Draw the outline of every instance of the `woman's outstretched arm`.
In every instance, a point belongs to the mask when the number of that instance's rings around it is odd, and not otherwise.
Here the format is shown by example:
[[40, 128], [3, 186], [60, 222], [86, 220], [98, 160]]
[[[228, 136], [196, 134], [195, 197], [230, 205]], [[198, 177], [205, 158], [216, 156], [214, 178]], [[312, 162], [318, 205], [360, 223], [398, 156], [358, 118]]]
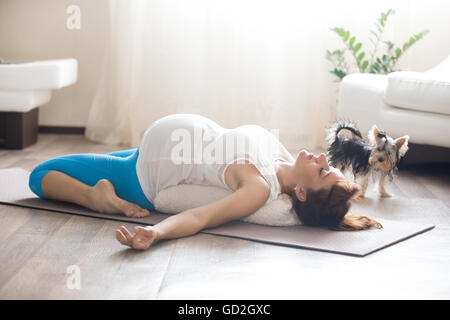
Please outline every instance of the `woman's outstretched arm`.
[[233, 220], [241, 219], [253, 213], [261, 207], [268, 199], [270, 192], [270, 187], [264, 180], [257, 178], [244, 184], [233, 193], [224, 198], [209, 204], [200, 207], [187, 210], [168, 218], [153, 226], [143, 227], [136, 227], [133, 235], [123, 226], [116, 231], [116, 237], [119, 242], [137, 249], [146, 249], [153, 243], [158, 240], [179, 238], [192, 235], [197, 233], [203, 229], [217, 226]]

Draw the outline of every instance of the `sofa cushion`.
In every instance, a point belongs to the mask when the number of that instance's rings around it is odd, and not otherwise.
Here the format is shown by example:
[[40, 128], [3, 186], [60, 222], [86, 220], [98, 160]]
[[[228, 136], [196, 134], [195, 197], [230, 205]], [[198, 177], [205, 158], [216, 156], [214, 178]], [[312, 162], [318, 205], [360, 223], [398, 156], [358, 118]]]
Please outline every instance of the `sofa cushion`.
[[387, 76], [388, 81], [384, 98], [386, 103], [395, 107], [434, 113], [450, 115], [450, 56], [435, 67], [425, 72], [393, 72]]

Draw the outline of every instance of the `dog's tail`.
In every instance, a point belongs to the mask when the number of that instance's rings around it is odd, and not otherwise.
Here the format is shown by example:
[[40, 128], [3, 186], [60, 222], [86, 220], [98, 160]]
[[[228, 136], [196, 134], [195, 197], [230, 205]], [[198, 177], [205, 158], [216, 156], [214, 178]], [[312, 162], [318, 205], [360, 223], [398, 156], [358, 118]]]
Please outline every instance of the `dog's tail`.
[[333, 124], [328, 128], [326, 129], [327, 135], [326, 139], [329, 146], [334, 143], [338, 139], [345, 139], [343, 138], [352, 139], [361, 139], [363, 138], [359, 130], [354, 122], [350, 120], [340, 120]]

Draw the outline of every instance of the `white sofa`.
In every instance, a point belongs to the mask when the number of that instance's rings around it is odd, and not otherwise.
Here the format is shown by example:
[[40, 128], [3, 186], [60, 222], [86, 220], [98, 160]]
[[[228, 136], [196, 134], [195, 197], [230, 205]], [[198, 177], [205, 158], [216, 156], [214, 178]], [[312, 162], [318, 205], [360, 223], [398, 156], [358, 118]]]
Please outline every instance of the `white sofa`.
[[362, 74], [352, 74], [345, 77], [341, 84], [339, 93], [338, 118], [353, 119], [357, 124], [364, 135], [374, 123], [393, 137], [398, 137], [408, 134], [410, 138], [409, 142], [413, 144], [442, 147], [437, 149], [450, 150], [450, 109], [450, 55], [435, 67], [425, 72], [395, 72], [388, 75]]

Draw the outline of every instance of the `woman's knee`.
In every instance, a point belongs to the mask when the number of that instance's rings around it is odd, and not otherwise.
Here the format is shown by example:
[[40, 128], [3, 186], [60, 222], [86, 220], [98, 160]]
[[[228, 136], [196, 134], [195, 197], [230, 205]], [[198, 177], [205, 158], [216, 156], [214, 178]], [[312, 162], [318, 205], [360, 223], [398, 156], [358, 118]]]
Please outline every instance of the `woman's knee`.
[[41, 198], [46, 198], [43, 193], [41, 188], [42, 180], [46, 174], [53, 170], [44, 169], [40, 169], [38, 165], [30, 174], [29, 179], [29, 187], [31, 191]]

